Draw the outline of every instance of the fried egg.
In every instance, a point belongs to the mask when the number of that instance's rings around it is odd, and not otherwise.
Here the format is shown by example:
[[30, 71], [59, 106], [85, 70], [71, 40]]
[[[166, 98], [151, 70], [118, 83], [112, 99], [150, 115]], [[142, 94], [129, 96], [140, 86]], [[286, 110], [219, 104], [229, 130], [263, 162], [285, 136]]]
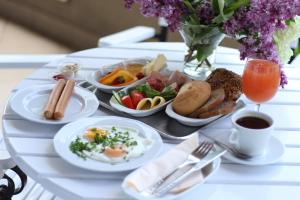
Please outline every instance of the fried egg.
[[[145, 152], [151, 148], [153, 141], [149, 139], [142, 137], [137, 129], [127, 127], [107, 126], [102, 126], [104, 127], [90, 128], [88, 129], [83, 137], [86, 140], [90, 142], [91, 150], [87, 151], [88, 150], [82, 151], [88, 158], [96, 160], [113, 164], [119, 163], [126, 162], [130, 161], [130, 159], [135, 158], [142, 156]], [[96, 145], [92, 143], [96, 140], [94, 132], [100, 133], [105, 137], [102, 143]], [[106, 144], [111, 142], [111, 144], [109, 145]], [[93, 130], [91, 134], [91, 129], [95, 130]]]

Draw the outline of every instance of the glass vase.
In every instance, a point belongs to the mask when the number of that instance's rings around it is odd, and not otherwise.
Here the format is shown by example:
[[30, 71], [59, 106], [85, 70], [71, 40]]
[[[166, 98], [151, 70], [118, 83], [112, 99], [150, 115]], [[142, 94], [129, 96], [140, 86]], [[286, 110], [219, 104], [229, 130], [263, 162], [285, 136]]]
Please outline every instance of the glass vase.
[[184, 59], [185, 62], [183, 70], [184, 73], [193, 79], [202, 80], [206, 79], [213, 69], [214, 57], [214, 52], [217, 47], [223, 39], [225, 35], [219, 31], [217, 27], [205, 25], [198, 25], [182, 24], [180, 31], [179, 31], [184, 41], [188, 48], [188, 51]]

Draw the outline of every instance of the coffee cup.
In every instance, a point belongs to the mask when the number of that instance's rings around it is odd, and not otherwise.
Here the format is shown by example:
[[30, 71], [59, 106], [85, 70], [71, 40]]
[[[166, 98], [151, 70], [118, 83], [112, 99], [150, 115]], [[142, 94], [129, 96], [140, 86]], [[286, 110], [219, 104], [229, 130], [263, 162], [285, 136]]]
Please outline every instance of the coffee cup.
[[242, 110], [235, 113], [232, 117], [232, 132], [229, 138], [229, 143], [237, 150], [241, 153], [251, 156], [258, 156], [263, 155], [268, 145], [271, 135], [273, 131], [274, 123], [273, 119], [268, 115], [260, 112], [254, 111]]

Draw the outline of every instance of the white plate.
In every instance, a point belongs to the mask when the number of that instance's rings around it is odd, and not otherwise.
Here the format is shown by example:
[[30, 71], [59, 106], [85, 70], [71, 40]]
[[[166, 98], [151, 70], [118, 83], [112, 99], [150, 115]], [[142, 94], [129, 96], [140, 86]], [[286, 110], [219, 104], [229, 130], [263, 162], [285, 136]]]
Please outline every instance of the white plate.
[[174, 111], [172, 107], [172, 103], [170, 103], [167, 107], [165, 111], [168, 116], [175, 119], [176, 120], [182, 124], [189, 126], [201, 126], [206, 124], [220, 117], [222, 115], [219, 115], [205, 119], [201, 119], [191, 118], [180, 115], [175, 112]]
[[31, 121], [47, 124], [63, 124], [71, 122], [83, 117], [87, 117], [91, 115], [98, 109], [99, 103], [97, 97], [92, 93], [84, 89], [77, 87], [76, 86], [66, 109], [64, 118], [60, 120], [49, 120], [44, 118], [43, 113], [44, 108], [46, 105], [50, 94], [52, 90], [55, 86], [55, 84], [47, 84], [45, 85], [33, 86], [20, 90], [14, 95], [10, 101], [10, 105], [13, 111], [22, 117]]
[[[149, 161], [156, 157], [160, 152], [163, 145], [162, 140], [159, 134], [151, 127], [143, 123], [136, 120], [126, 118], [109, 116], [107, 117], [91, 118], [87, 118], [76, 121], [66, 125], [57, 133], [53, 140], [55, 149], [58, 154], [65, 160], [71, 164], [76, 166], [82, 168], [95, 171], [104, 172], [116, 172], [132, 170], [139, 167]], [[131, 127], [139, 130], [140, 135], [153, 141], [152, 147], [142, 156], [137, 158], [133, 158], [127, 162], [115, 164], [112, 164], [94, 160], [92, 159], [88, 159], [84, 160], [76, 155], [70, 151], [69, 146], [71, 142], [79, 135], [83, 135], [85, 131], [88, 127], [95, 126], [100, 127], [104, 125], [110, 125], [127, 127]]]
[[123, 62], [118, 63], [113, 65], [103, 67], [100, 69], [94, 72], [89, 73], [86, 77], [86, 81], [98, 88], [100, 90], [107, 93], [112, 93], [112, 91], [117, 91], [122, 89], [128, 86], [117, 86], [119, 87], [114, 86], [110, 86], [99, 83], [98, 80], [103, 76], [117, 68], [128, 65], [128, 64], [137, 63], [145, 65], [151, 61], [153, 59], [146, 57], [145, 58], [141, 58], [126, 60]]
[[[212, 162], [212, 167], [208, 173], [208, 175], [204, 177], [203, 181], [186, 190], [183, 192], [176, 194], [167, 193], [167, 194], [161, 197], [154, 198], [153, 196], [147, 196], [143, 195], [138, 192], [127, 187], [126, 183], [131, 174], [130, 174], [126, 177], [125, 178], [122, 184], [122, 188], [125, 193], [129, 196], [135, 199], [142, 200], [149, 200], [147, 199], [156, 200], [167, 200], [178, 199], [182, 199], [185, 197], [186, 197], [196, 190], [200, 193], [198, 190], [201, 190], [201, 185], [211, 176], [218, 170], [220, 166], [221, 160], [220, 158], [216, 159]], [[204, 192], [207, 193], [207, 192], [208, 191]]]
[[[141, 110], [131, 109], [124, 106], [118, 103], [116, 99], [112, 96], [110, 100], [110, 105], [114, 108], [121, 112], [124, 112], [132, 116], [137, 117], [143, 117], [148, 116], [160, 111], [160, 110], [164, 109], [166, 105], [172, 101], [173, 100], [170, 100], [161, 105], [148, 110]], [[123, 91], [126, 93], [131, 88], [141, 84], [146, 83], [146, 79], [144, 80], [140, 80], [142, 81], [137, 82], [134, 84], [121, 90], [122, 91]]]
[[280, 160], [282, 157], [285, 151], [285, 149], [284, 145], [280, 140], [273, 136], [271, 136], [268, 146], [266, 149], [265, 153], [261, 156], [255, 157], [251, 159], [247, 160], [244, 160], [236, 157], [229, 153], [226, 153], [223, 157], [233, 162], [246, 165], [251, 165], [255, 166], [256, 165], [265, 165], [274, 163]]

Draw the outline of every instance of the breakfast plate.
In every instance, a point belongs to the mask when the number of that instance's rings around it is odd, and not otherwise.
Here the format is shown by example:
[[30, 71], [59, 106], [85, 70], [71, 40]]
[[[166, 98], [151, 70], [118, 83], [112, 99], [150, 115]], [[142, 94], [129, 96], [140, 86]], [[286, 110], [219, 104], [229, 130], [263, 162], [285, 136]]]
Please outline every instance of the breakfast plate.
[[[135, 117], [142, 117], [149, 116], [160, 111], [160, 110], [164, 109], [166, 105], [172, 101], [171, 99], [163, 104], [162, 104], [150, 109], [144, 110], [131, 109], [126, 107], [125, 106], [120, 104], [114, 96], [112, 96], [109, 102], [112, 107], [117, 110], [121, 112], [123, 112]], [[137, 85], [142, 84], [146, 82], [146, 80], [141, 81], [143, 82], [138, 82], [135, 84], [129, 87], [127, 87], [121, 90], [121, 91], [126, 93], [127, 94], [130, 89]]]
[[165, 111], [168, 116], [176, 120], [180, 123], [189, 126], [201, 126], [209, 123], [215, 120], [221, 116], [222, 115], [217, 115], [209, 118], [203, 119], [191, 118], [180, 115], [175, 112], [174, 111], [172, 107], [172, 103], [168, 104]]
[[[91, 118], [85, 118], [66, 125], [58, 131], [53, 141], [56, 152], [67, 162], [78, 167], [94, 171], [105, 172], [118, 172], [131, 170], [137, 168], [155, 158], [160, 152], [163, 145], [162, 140], [158, 133], [151, 127], [143, 123], [136, 120], [126, 118], [110, 116]], [[91, 134], [96, 133], [92, 131], [98, 131], [92, 141], [91, 139]], [[121, 152], [125, 154], [118, 155], [114, 152]]]
[[266, 165], [270, 164], [275, 163], [281, 159], [284, 154], [285, 150], [284, 144], [278, 139], [276, 137], [272, 136], [271, 137], [268, 146], [266, 149], [264, 154], [260, 156], [253, 157], [252, 159], [246, 159], [248, 160], [238, 158], [233, 155], [229, 153], [226, 153], [223, 157], [230, 161], [241, 164], [248, 165], [258, 166], [259, 165]]
[[[211, 176], [219, 169], [221, 162], [221, 158], [217, 158], [211, 163], [206, 166], [206, 167], [202, 168], [202, 172], [204, 177], [202, 181], [199, 183], [181, 192], [177, 193], [167, 193], [166, 195], [159, 197], [154, 197], [153, 195], [143, 194], [140, 193], [127, 186], [128, 179], [130, 178], [131, 174], [130, 174], [126, 177], [122, 183], [122, 188], [125, 193], [129, 196], [134, 199], [142, 200], [149, 200], [147, 199], [156, 200], [165, 200], [180, 199], [185, 198], [189, 199], [188, 197], [194, 192], [196, 192], [200, 194], [210, 195], [212, 191], [207, 191], [205, 187], [201, 187], [206, 180]], [[203, 199], [205, 199], [203, 195]], [[204, 190], [203, 191], [203, 192], [200, 191]]]
[[131, 65], [139, 65], [144, 66], [152, 60], [151, 58], [146, 57], [144, 58], [131, 59], [112, 65], [103, 67], [100, 69], [96, 71], [92, 72], [88, 74], [87, 75], [85, 79], [91, 84], [98, 88], [100, 90], [107, 93], [112, 93], [112, 91], [116, 91], [128, 86], [129, 85], [120, 86], [116, 86], [106, 85], [99, 82], [99, 79], [110, 73], [118, 68], [125, 67], [123, 66], [127, 67]]
[[22, 117], [30, 121], [46, 124], [65, 124], [76, 120], [85, 117], [92, 115], [98, 109], [99, 103], [96, 96], [92, 93], [84, 89], [79, 87], [75, 87], [72, 95], [67, 106], [64, 117], [59, 120], [50, 120], [46, 119], [43, 115], [43, 111], [47, 103], [50, 94], [52, 90], [55, 86], [55, 84], [44, 84], [46, 85], [33, 86], [20, 90], [12, 97], [10, 101], [10, 105], [13, 111]]

